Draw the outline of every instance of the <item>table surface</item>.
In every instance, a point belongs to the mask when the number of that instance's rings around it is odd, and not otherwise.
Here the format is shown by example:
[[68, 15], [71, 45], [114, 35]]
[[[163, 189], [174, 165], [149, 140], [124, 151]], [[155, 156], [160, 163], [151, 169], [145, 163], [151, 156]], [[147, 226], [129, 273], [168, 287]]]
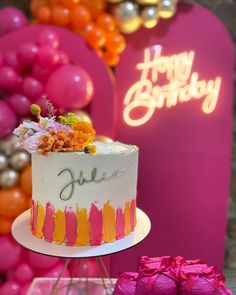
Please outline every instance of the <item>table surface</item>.
[[225, 270], [225, 273], [227, 281], [227, 287], [231, 289], [232, 290], [234, 295], [236, 295], [236, 271], [234, 270], [235, 271], [229, 270]]

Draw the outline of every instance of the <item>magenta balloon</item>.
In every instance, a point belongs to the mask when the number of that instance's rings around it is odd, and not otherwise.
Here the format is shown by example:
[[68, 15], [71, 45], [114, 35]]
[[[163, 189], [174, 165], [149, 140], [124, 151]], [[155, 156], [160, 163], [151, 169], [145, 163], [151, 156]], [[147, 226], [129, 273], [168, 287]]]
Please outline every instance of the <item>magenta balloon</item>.
[[[6, 102], [2, 101], [0, 101], [0, 138], [2, 138], [12, 133], [13, 129], [15, 128], [17, 123], [17, 119], [15, 115]], [[1, 257], [2, 254], [1, 250], [0, 251], [0, 257]], [[12, 259], [7, 256], [6, 258], [11, 260]], [[0, 249], [1, 249], [1, 242], [0, 244]], [[1, 260], [1, 258], [0, 258], [0, 262], [3, 262]], [[1, 263], [0, 264], [0, 269], [1, 267]]]
[[49, 269], [55, 266], [59, 263], [60, 259], [55, 257], [51, 257], [49, 256], [43, 255], [29, 251], [28, 254], [28, 260], [30, 264], [34, 269], [41, 270]]
[[61, 67], [53, 73], [50, 77], [46, 86], [46, 92], [48, 97], [56, 106], [60, 108], [71, 109], [76, 109], [85, 107], [90, 101], [93, 93], [93, 85], [90, 77], [86, 71], [79, 67], [74, 65], [66, 65]]
[[15, 114], [20, 115], [28, 115], [29, 113], [31, 103], [26, 96], [25, 96], [21, 94], [12, 94], [7, 100], [12, 109], [15, 113]]
[[6, 89], [13, 90], [17, 85], [18, 76], [16, 72], [13, 68], [8, 66], [5, 66], [0, 68], [0, 88], [2, 89]]
[[19, 295], [20, 293], [21, 286], [16, 282], [14, 281], [7, 281], [0, 289], [0, 294], [3, 295]]
[[34, 276], [34, 272], [32, 268], [29, 264], [25, 263], [21, 263], [16, 269], [15, 276], [16, 280], [21, 284], [23, 284], [31, 282]]
[[44, 30], [39, 36], [38, 40], [38, 44], [41, 45], [47, 45], [51, 46], [55, 48], [57, 48], [59, 44], [59, 37], [56, 32], [49, 30]]
[[33, 64], [35, 60], [39, 49], [38, 48], [34, 43], [25, 43], [19, 48], [18, 53], [18, 57], [20, 62], [24, 64], [29, 64], [27, 65]]
[[[51, 278], [57, 278], [59, 275], [64, 265], [63, 263], [59, 263], [57, 266], [50, 270], [46, 272], [40, 274], [44, 277]], [[62, 276], [63, 278], [67, 278], [71, 276], [70, 275], [68, 269], [65, 269], [65, 270]]]
[[48, 79], [52, 72], [52, 70], [41, 66], [36, 64], [34, 65], [33, 65], [32, 69], [32, 73], [31, 73], [33, 77], [34, 77], [43, 83], [45, 83]]
[[43, 94], [44, 88], [41, 82], [36, 79], [32, 77], [26, 77], [23, 81], [23, 87], [22, 85], [24, 95], [31, 100], [33, 100], [39, 97]]
[[[31, 283], [27, 283], [29, 284], [26, 284], [22, 286], [21, 285], [20, 295], [27, 295], [27, 293], [31, 285]], [[33, 294], [36, 295], [36, 293]]]
[[64, 52], [63, 51], [59, 51], [59, 57], [58, 66], [60, 66], [65, 65], [69, 63], [69, 59], [68, 55]]
[[[20, 261], [22, 250], [21, 246], [16, 243], [10, 236], [0, 236], [0, 269], [6, 271], [16, 266], [19, 261]], [[0, 109], [1, 111], [1, 107], [0, 105]], [[1, 126], [1, 122], [0, 124]]]
[[21, 68], [17, 55], [18, 54], [14, 51], [10, 51], [6, 53], [4, 57], [4, 63], [5, 65], [15, 69], [17, 71], [21, 70]]
[[38, 64], [43, 67], [51, 69], [57, 66], [59, 59], [59, 57], [58, 50], [49, 45], [45, 45], [40, 47], [38, 52], [37, 59]]
[[6, 7], [0, 10], [0, 36], [2, 36], [5, 34], [15, 30], [23, 27], [27, 25], [28, 23], [27, 17], [25, 15], [22, 11], [16, 8], [12, 7]]
[[3, 59], [3, 55], [0, 51], [0, 66], [4, 65], [3, 64], [4, 58]]

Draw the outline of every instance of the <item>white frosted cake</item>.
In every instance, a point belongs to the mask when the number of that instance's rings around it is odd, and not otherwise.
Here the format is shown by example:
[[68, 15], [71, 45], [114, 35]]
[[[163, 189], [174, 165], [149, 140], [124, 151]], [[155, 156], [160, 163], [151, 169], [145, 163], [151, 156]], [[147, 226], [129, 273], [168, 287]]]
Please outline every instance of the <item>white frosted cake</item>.
[[89, 244], [94, 245], [99, 245], [105, 242], [111, 242], [129, 235], [134, 229], [136, 222], [136, 193], [137, 179], [138, 147], [131, 145], [126, 145], [118, 142], [106, 143], [94, 142], [96, 149], [96, 153], [92, 154], [87, 154], [83, 152], [50, 152], [47, 156], [36, 153], [32, 154], [33, 186], [33, 204], [31, 218], [31, 226], [33, 234], [50, 242], [54, 241], [59, 244], [76, 245], [80, 246]]
[[94, 141], [96, 132], [90, 122], [82, 121], [73, 113], [68, 113], [66, 117], [62, 116], [57, 118], [52, 104], [45, 99], [49, 117], [42, 117], [39, 105], [31, 105], [31, 111], [37, 118], [38, 122], [23, 122], [14, 132], [19, 138], [21, 144], [32, 156], [32, 176], [33, 188], [30, 224], [33, 235], [39, 238], [43, 238], [47, 241], [70, 246], [97, 245], [115, 241], [128, 235], [133, 231], [136, 224], [136, 197], [138, 150], [137, 146], [127, 145], [117, 142], [103, 143]]

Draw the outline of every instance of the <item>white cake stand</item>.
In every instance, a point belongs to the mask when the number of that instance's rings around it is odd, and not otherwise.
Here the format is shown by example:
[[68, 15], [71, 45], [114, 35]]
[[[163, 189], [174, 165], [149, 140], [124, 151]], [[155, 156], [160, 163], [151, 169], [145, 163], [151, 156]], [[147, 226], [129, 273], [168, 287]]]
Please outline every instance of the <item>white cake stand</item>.
[[134, 246], [141, 242], [148, 234], [151, 228], [151, 224], [149, 219], [147, 215], [141, 210], [137, 208], [137, 224], [134, 231], [128, 236], [120, 240], [115, 241], [111, 243], [105, 243], [99, 246], [71, 246], [59, 245], [52, 243], [50, 243], [42, 239], [37, 238], [31, 233], [29, 225], [30, 215], [30, 210], [26, 211], [17, 217], [12, 226], [12, 232], [13, 236], [17, 242], [26, 248], [39, 253], [51, 256], [61, 257], [68, 258], [86, 258], [93, 257], [102, 256], [119, 252], [125, 250]]
[[[149, 234], [151, 227], [151, 223], [147, 215], [141, 210], [137, 208], [137, 223], [134, 231], [128, 236], [120, 240], [115, 241], [111, 243], [105, 243], [99, 246], [71, 246], [59, 245], [47, 242], [43, 239], [36, 238], [31, 232], [29, 225], [30, 215], [30, 210], [26, 211], [16, 218], [12, 226], [12, 232], [13, 236], [17, 242], [26, 248], [38, 253], [51, 256], [67, 258], [59, 276], [56, 280], [51, 289], [49, 295], [60, 293], [64, 290], [64, 294], [68, 294], [72, 287], [76, 279], [72, 276], [67, 285], [63, 287], [59, 287], [62, 277], [64, 271], [70, 263], [72, 259], [81, 258], [76, 260], [77, 266], [79, 265], [81, 259], [85, 258], [94, 257], [98, 266], [101, 278], [103, 289], [107, 295], [113, 294], [114, 282], [109, 276], [109, 274], [101, 256], [103, 256], [119, 252], [125, 250], [134, 246], [141, 242]], [[89, 292], [89, 280], [87, 277], [85, 285], [78, 285], [78, 294], [93, 294]], [[34, 294], [33, 284], [27, 294]], [[104, 279], [103, 275], [104, 275], [109, 279]]]

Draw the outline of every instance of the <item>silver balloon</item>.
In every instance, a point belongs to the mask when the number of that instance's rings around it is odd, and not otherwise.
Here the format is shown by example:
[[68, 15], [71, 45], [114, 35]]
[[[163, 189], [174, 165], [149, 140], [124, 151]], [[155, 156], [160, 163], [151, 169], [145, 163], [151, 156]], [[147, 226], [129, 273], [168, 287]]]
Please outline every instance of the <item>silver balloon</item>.
[[159, 0], [136, 0], [137, 3], [141, 5], [156, 5], [161, 1]]
[[171, 0], [163, 0], [160, 2], [159, 9], [159, 17], [167, 19], [168, 18], [170, 18], [175, 14], [176, 10], [176, 4]]
[[9, 159], [9, 163], [12, 168], [18, 171], [22, 170], [24, 168], [28, 165], [29, 165], [30, 161], [30, 154], [28, 152], [24, 151], [21, 150], [14, 153]]
[[12, 169], [7, 169], [0, 173], [0, 187], [5, 188], [11, 188], [15, 186], [18, 183], [19, 179], [19, 173]]
[[158, 7], [156, 6], [146, 6], [148, 7], [144, 7], [141, 13], [142, 20], [143, 22], [143, 26], [147, 28], [152, 28], [156, 26], [158, 22]]
[[18, 137], [14, 135], [12, 135], [2, 140], [0, 140], [0, 150], [8, 156], [9, 156], [15, 151], [20, 148], [19, 145], [18, 141]]
[[130, 1], [126, 1], [117, 4], [114, 9], [114, 14], [120, 28], [121, 32], [126, 33], [132, 33], [139, 29], [139, 28], [141, 24], [141, 19], [139, 15], [138, 5]]
[[8, 161], [6, 156], [4, 155], [6, 154], [1, 153], [0, 156], [0, 171], [1, 171], [7, 168], [8, 166]]

